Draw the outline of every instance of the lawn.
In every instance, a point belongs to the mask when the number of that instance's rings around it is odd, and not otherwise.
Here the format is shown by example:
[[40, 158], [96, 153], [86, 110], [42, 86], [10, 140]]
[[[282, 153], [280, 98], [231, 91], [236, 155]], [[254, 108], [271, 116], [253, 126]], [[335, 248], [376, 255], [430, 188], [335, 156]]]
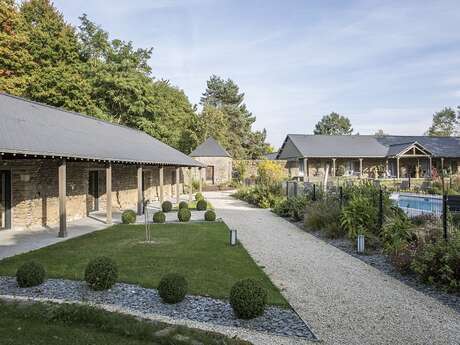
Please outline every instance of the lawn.
[[[176, 327], [165, 335], [161, 336], [157, 332], [170, 326], [163, 323], [140, 320], [130, 316], [113, 313], [87, 306], [64, 304], [60, 305], [47, 303], [21, 304], [5, 303], [0, 300], [0, 343], [7, 345], [58, 345], [62, 344], [71, 345], [103, 345], [107, 344], [120, 345], [154, 345], [177, 344], [189, 345], [196, 344], [216, 345], [220, 344], [237, 345], [248, 345], [249, 343], [234, 339], [230, 339], [218, 334], [189, 329], [185, 327]], [[177, 341], [178, 337], [181, 337], [181, 341]]]
[[287, 307], [287, 302], [265, 274], [255, 263], [240, 243], [236, 248], [229, 245], [228, 227], [222, 222], [213, 223], [157, 224], [152, 226], [152, 237], [156, 244], [144, 244], [144, 225], [119, 225], [27, 253], [4, 259], [0, 263], [0, 275], [13, 276], [20, 265], [29, 260], [36, 260], [44, 265], [50, 277], [83, 280], [85, 266], [91, 258], [102, 255], [113, 258], [119, 266], [119, 281], [138, 284], [144, 287], [152, 287], [156, 288], [162, 276], [167, 273], [176, 272], [184, 275], [189, 282], [191, 294], [228, 299], [230, 289], [236, 281], [246, 278], [258, 279], [268, 291], [268, 303]]
[[[196, 206], [197, 202], [196, 200], [192, 200], [191, 202], [188, 202], [188, 208], [191, 210], [196, 210]], [[207, 202], [207, 209], [213, 209], [213, 205], [208, 201]], [[178, 211], [178, 205], [177, 205], [173, 207], [172, 211]]]

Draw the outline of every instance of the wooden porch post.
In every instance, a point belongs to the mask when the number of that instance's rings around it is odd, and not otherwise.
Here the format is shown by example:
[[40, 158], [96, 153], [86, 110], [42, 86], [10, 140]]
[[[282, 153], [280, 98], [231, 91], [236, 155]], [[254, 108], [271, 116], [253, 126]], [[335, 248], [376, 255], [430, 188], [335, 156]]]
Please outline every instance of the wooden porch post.
[[58, 177], [59, 199], [59, 230], [58, 237], [67, 237], [66, 210], [66, 162], [67, 161], [63, 160], [59, 162], [58, 171]]
[[189, 203], [193, 202], [192, 201], [193, 187], [192, 168], [193, 167], [188, 167], [189, 175]]
[[361, 179], [363, 176], [363, 158], [360, 158], [359, 160], [360, 164], [360, 168], [359, 175]]
[[164, 168], [165, 167], [161, 166], [159, 168], [159, 184], [160, 192], [159, 199], [161, 204], [163, 203], [164, 199]]
[[106, 168], [106, 224], [112, 224], [112, 167], [111, 163], [109, 163]]
[[396, 158], [397, 172], [397, 179], [401, 178], [400, 177], [400, 166], [399, 157]]
[[143, 171], [142, 166], [138, 166], [137, 171], [137, 213], [138, 215], [142, 215], [143, 213], [143, 192], [142, 179]]
[[308, 158], [304, 157], [303, 164], [304, 175], [303, 180], [305, 182], [307, 182], [309, 177], [308, 164]]
[[418, 158], [417, 158], [416, 173], [416, 178], [420, 178], [420, 163]]
[[445, 175], [444, 174], [444, 159], [445, 158], [441, 157], [441, 176]]
[[386, 159], [385, 164], [385, 171], [384, 176], [385, 178], [389, 177], [389, 173], [388, 175], [389, 169], [389, 163], [388, 159]]
[[336, 158], [333, 158], [332, 161], [333, 165], [332, 163], [332, 176], [335, 177], [336, 175]]
[[202, 193], [202, 167], [200, 167], [198, 168], [199, 174], [199, 192]]
[[180, 168], [178, 167], [176, 167], [176, 203], [179, 204], [180, 200]]
[[432, 176], [432, 158], [430, 155], [429, 160], [429, 175], [431, 179]]

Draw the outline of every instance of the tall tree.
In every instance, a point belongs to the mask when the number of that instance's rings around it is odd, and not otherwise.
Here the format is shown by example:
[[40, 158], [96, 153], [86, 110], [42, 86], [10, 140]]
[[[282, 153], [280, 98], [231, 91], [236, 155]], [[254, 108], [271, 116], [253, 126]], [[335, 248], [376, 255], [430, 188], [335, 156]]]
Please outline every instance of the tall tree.
[[432, 126], [427, 130], [427, 135], [432, 136], [452, 136], [457, 134], [458, 130], [459, 120], [457, 117], [457, 115], [453, 109], [449, 107], [446, 107], [440, 111], [436, 112], [433, 116]]
[[346, 117], [334, 112], [333, 112], [328, 115], [324, 116], [315, 126], [314, 133], [316, 135], [351, 135], [353, 131], [350, 120]]
[[213, 75], [207, 82], [207, 88], [201, 99], [202, 106], [212, 106], [222, 111], [225, 115], [226, 121], [228, 128], [227, 134], [228, 140], [228, 149], [234, 158], [245, 158], [259, 155], [258, 150], [254, 146], [263, 146], [264, 142], [259, 142], [266, 139], [263, 135], [255, 135], [252, 131], [252, 126], [255, 121], [255, 117], [248, 110], [244, 102], [244, 93], [240, 92], [238, 85], [230, 79], [225, 80], [220, 77]]

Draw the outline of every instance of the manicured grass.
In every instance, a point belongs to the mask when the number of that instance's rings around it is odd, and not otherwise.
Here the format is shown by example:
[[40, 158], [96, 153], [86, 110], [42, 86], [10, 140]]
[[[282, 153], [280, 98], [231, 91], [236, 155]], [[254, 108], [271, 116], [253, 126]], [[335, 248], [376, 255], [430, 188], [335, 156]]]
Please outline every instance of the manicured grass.
[[9, 258], [0, 261], [0, 275], [13, 276], [20, 265], [29, 260], [34, 260], [43, 264], [47, 271], [49, 277], [83, 280], [85, 267], [90, 259], [102, 255], [110, 257], [115, 260], [119, 268], [119, 281], [137, 284], [146, 287], [157, 287], [160, 279], [164, 274], [176, 272], [184, 275], [189, 282], [190, 293], [218, 298], [228, 298], [231, 287], [236, 281], [246, 278], [258, 279], [268, 291], [268, 303], [287, 307], [287, 302], [265, 274], [254, 262], [244, 248], [240, 245], [232, 248], [229, 244], [228, 226], [220, 222], [211, 223], [157, 224], [152, 226], [151, 234], [155, 244], [143, 244], [145, 233], [143, 225], [118, 225], [34, 251]]
[[[188, 203], [190, 211], [191, 210], [196, 210], [196, 207], [197, 201], [193, 200], [192, 202]], [[208, 201], [207, 202], [207, 209], [213, 209], [213, 208], [212, 204]], [[173, 207], [172, 211], [178, 211], [178, 205], [177, 205]]]
[[[248, 345], [249, 343], [238, 340], [227, 338], [221, 335], [189, 329], [184, 327], [175, 327], [166, 335], [161, 336], [157, 332], [170, 326], [163, 323], [140, 320], [130, 316], [109, 312], [92, 307], [79, 305], [43, 303], [24, 304], [20, 303], [5, 303], [0, 300], [0, 343], [10, 345], [97, 345], [101, 344], [146, 345], [157, 345], [176, 344], [191, 345], [197, 343], [211, 345], [225, 344], [232, 345]], [[180, 341], [176, 340], [178, 336], [182, 337]]]

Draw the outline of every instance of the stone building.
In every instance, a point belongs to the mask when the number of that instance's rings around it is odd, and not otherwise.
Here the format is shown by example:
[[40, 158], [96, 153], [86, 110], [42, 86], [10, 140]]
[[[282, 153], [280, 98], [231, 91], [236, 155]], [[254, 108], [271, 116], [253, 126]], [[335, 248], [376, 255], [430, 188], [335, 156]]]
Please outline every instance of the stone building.
[[0, 229], [22, 229], [59, 224], [59, 236], [66, 236], [66, 221], [81, 219], [95, 212], [105, 211], [107, 224], [112, 223], [112, 210], [136, 209], [142, 215], [145, 200], [162, 200], [169, 198], [177, 201], [184, 188], [184, 172], [188, 169], [204, 168], [202, 164], [138, 130], [107, 122], [91, 117], [0, 93]]
[[437, 176], [443, 171], [449, 174], [460, 174], [460, 137], [399, 136], [389, 136], [353, 135], [341, 136], [288, 134], [278, 153], [277, 159], [287, 160], [287, 167], [292, 178], [307, 180], [311, 177], [319, 177], [324, 176], [327, 169], [330, 176], [342, 176], [372, 178], [431, 178]]
[[190, 156], [207, 167], [202, 170], [201, 176], [199, 178], [204, 181], [208, 185], [216, 185], [231, 181], [232, 177], [232, 159], [228, 152], [213, 138], [210, 137], [197, 147], [194, 151], [190, 153]]

